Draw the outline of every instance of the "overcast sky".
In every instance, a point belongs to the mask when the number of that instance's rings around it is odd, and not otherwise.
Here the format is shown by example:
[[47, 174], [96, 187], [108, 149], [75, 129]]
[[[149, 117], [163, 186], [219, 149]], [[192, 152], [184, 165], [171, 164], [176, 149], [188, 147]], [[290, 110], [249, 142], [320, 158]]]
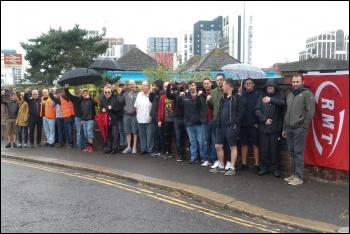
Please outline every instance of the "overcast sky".
[[[192, 2], [124, 2], [116, 1], [106, 2], [102, 1], [82, 2], [38, 2], [34, 1], [22, 2], [15, 2], [1, 1], [1, 49], [14, 49], [19, 53], [25, 53], [19, 43], [26, 42], [30, 38], [35, 38], [43, 33], [47, 34], [50, 28], [67, 30], [73, 28], [75, 24], [79, 24], [81, 28], [99, 30], [101, 33], [103, 25], [107, 27], [107, 37], [124, 37], [124, 44], [136, 44], [138, 48], [145, 52], [147, 47], [147, 38], [152, 37], [177, 37], [181, 31], [193, 31], [193, 24], [200, 20], [211, 20], [219, 16], [235, 15], [235, 12], [243, 12], [243, 2], [230, 1], [226, 2], [220, 1]], [[270, 67], [276, 62], [297, 61], [299, 51], [305, 48], [305, 42], [307, 38], [326, 31], [332, 31], [338, 29], [343, 29], [345, 33], [349, 34], [349, 1], [301, 2], [290, 1], [268, 2], [245, 2], [246, 14], [253, 15], [253, 53], [252, 61], [253, 65], [263, 68]]]

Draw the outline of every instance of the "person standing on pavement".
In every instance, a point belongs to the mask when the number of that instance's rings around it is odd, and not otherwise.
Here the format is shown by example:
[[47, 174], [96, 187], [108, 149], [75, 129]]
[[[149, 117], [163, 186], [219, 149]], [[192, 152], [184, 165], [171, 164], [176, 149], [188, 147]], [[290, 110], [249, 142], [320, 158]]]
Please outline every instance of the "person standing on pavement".
[[[215, 146], [216, 138], [217, 118], [220, 106], [220, 101], [221, 99], [224, 95], [223, 87], [223, 83], [225, 79], [225, 75], [222, 73], [218, 73], [216, 76], [216, 83], [217, 87], [212, 90], [211, 95], [207, 95], [207, 104], [209, 108], [213, 108], [212, 132], [212, 161], [214, 161], [214, 163], [211, 167], [212, 169], [216, 168], [219, 164], [218, 158]], [[230, 150], [227, 144], [228, 143], [224, 143], [224, 160], [226, 164], [225, 169], [228, 170], [231, 166], [231, 161], [230, 163], [231, 155]]]
[[253, 147], [253, 152], [255, 164], [254, 169], [254, 173], [256, 174], [260, 171], [259, 160], [259, 134], [258, 125], [259, 121], [254, 111], [257, 101], [260, 95], [260, 93], [254, 88], [255, 84], [253, 79], [249, 78], [244, 80], [244, 86], [245, 90], [241, 94], [246, 98], [247, 104], [242, 120], [241, 127], [239, 135], [239, 140], [241, 145], [242, 161], [242, 165], [236, 169], [244, 172], [249, 169], [248, 164], [248, 146], [250, 143]]
[[152, 120], [154, 141], [153, 156], [159, 156], [164, 157], [165, 153], [165, 147], [162, 127], [158, 127], [158, 116], [159, 100], [162, 95], [165, 95], [165, 90], [163, 89], [164, 81], [159, 79], [154, 81], [154, 86], [149, 96], [149, 99], [152, 104], [151, 114]]
[[65, 87], [65, 92], [61, 94], [62, 95], [58, 97], [54, 97], [53, 92], [48, 93], [52, 101], [61, 106], [62, 115], [64, 124], [65, 132], [66, 139], [68, 143], [68, 147], [66, 148], [73, 148], [74, 141], [73, 128], [73, 124], [75, 120], [74, 114], [75, 115], [73, 102], [69, 100], [67, 96], [66, 95], [68, 88], [69, 90], [69, 85], [65, 83], [64, 89]]
[[152, 118], [150, 115], [152, 107], [152, 104], [149, 99], [150, 92], [151, 92], [149, 83], [146, 81], [142, 81], [142, 92], [139, 92], [136, 98], [134, 105], [136, 109], [136, 115], [138, 126], [139, 135], [141, 147], [141, 151], [140, 155], [144, 155], [147, 154], [151, 156], [155, 156], [152, 153], [154, 146], [154, 134], [152, 122]]
[[[47, 141], [45, 145], [43, 146], [47, 146], [54, 147], [55, 135], [55, 130], [56, 114], [55, 103], [53, 103], [49, 96], [49, 92], [46, 88], [42, 90], [41, 105], [41, 110], [40, 112], [43, 119], [44, 132], [45, 132], [46, 137]], [[51, 88], [50, 90], [52, 92], [53, 92]]]
[[[118, 123], [120, 139], [120, 149], [118, 150], [124, 151], [127, 146], [126, 135], [125, 135], [123, 119], [124, 115], [124, 111], [121, 111], [119, 115], [118, 116]], [[117, 82], [118, 86], [117, 93], [117, 100], [119, 100], [122, 102], [124, 102], [123, 94], [127, 91], [125, 82], [120, 80], [120, 81]], [[122, 105], [125, 106], [125, 103]]]
[[204, 78], [202, 83], [203, 87], [202, 94], [200, 95], [201, 99], [201, 114], [200, 119], [202, 124], [203, 132], [203, 141], [204, 153], [203, 157], [205, 161], [200, 165], [205, 166], [212, 166], [215, 160], [212, 155], [213, 150], [212, 149], [212, 135], [213, 129], [212, 131], [213, 112], [213, 108], [208, 106], [206, 101], [210, 98], [212, 90], [212, 84], [210, 78]]
[[124, 99], [125, 104], [124, 109], [123, 124], [124, 122], [124, 129], [127, 139], [127, 148], [121, 153], [137, 153], [137, 149], [136, 149], [138, 137], [138, 132], [136, 114], [136, 109], [134, 105], [137, 96], [140, 91], [137, 89], [136, 84], [134, 80], [129, 80], [129, 88], [122, 96]]
[[7, 106], [8, 112], [8, 117], [6, 123], [7, 134], [8, 140], [8, 144], [4, 147], [7, 148], [11, 148], [11, 139], [12, 141], [12, 146], [13, 148], [17, 148], [16, 140], [17, 138], [17, 130], [16, 121], [18, 114], [19, 109], [19, 105], [16, 94], [15, 92], [11, 92], [10, 95], [10, 101], [4, 101], [3, 98], [4, 93], [5, 95], [5, 90], [1, 91], [1, 103], [6, 106]]
[[[21, 92], [19, 95], [19, 101], [18, 99], [19, 109], [16, 121], [17, 128], [18, 142], [17, 148], [27, 148], [28, 138], [28, 103], [24, 101], [24, 92]], [[24, 134], [24, 142], [23, 139], [23, 132]], [[22, 144], [23, 142], [23, 146]]]
[[287, 104], [287, 110], [285, 115], [282, 135], [287, 141], [288, 150], [290, 154], [292, 159], [293, 173], [292, 175], [284, 179], [290, 185], [298, 185], [303, 183], [304, 157], [304, 150], [306, 137], [310, 122], [311, 122], [315, 112], [315, 102], [314, 95], [309, 88], [304, 85], [304, 78], [302, 74], [298, 73], [294, 73], [292, 79], [292, 88], [290, 93], [288, 94], [286, 102]]
[[82, 97], [81, 103], [82, 117], [81, 116], [83, 129], [84, 134], [88, 141], [88, 145], [82, 150], [89, 152], [93, 152], [94, 150], [93, 145], [94, 135], [95, 117], [96, 113], [95, 108], [97, 106], [97, 102], [92, 98], [90, 98], [88, 91], [88, 90], [84, 89], [81, 95]]
[[[58, 135], [58, 143], [57, 148], [59, 148], [64, 147], [64, 143], [66, 142], [65, 130], [64, 125], [64, 120], [62, 114], [61, 106], [60, 105], [56, 103], [55, 107], [56, 113], [56, 119]], [[53, 91], [54, 96], [59, 99], [61, 95], [65, 92], [63, 88], [58, 88], [56, 91], [56, 95]]]
[[37, 147], [42, 147], [41, 143], [42, 135], [43, 122], [42, 118], [40, 114], [41, 108], [40, 109], [41, 102], [40, 104], [41, 99], [39, 97], [39, 92], [36, 90], [32, 90], [32, 96], [30, 99], [28, 96], [29, 89], [27, 88], [25, 89], [24, 100], [28, 103], [29, 107], [29, 132], [30, 148], [34, 148], [34, 132], [36, 127], [37, 133], [36, 141], [37, 143]]
[[175, 138], [177, 154], [176, 158], [177, 162], [182, 162], [184, 153], [182, 143], [184, 134], [186, 134], [186, 131], [184, 123], [184, 113], [183, 108], [178, 105], [178, 98], [180, 98], [180, 93], [185, 91], [185, 85], [186, 85], [185, 81], [180, 81], [180, 80], [175, 82], [176, 86], [177, 86], [175, 91], [172, 91], [172, 84], [168, 84], [166, 91], [166, 98], [173, 101], [173, 116], [174, 126]]
[[[162, 95], [160, 98], [159, 102], [158, 115], [158, 126], [162, 128], [163, 132], [164, 141], [166, 152], [163, 158], [166, 159], [166, 158], [170, 158], [172, 157], [171, 150], [171, 138], [174, 126], [173, 121], [174, 105], [174, 101], [170, 99], [167, 98], [167, 95]], [[170, 82], [165, 82], [163, 86], [165, 91], [167, 88], [169, 84], [171, 86]]]
[[190, 147], [191, 159], [189, 163], [192, 164], [198, 163], [204, 155], [203, 144], [203, 131], [200, 120], [201, 108], [201, 100], [200, 96], [202, 92], [198, 92], [195, 82], [192, 80], [187, 83], [189, 92], [181, 92], [180, 97], [177, 104], [183, 107], [184, 115], [184, 121], [189, 138], [190, 143]]
[[107, 154], [108, 153], [112, 154], [116, 154], [118, 149], [119, 143], [118, 115], [122, 110], [122, 106], [121, 106], [116, 98], [112, 96], [112, 88], [108, 86], [104, 86], [104, 98], [102, 98], [100, 107], [102, 112], [107, 112], [109, 121], [107, 132], [107, 136], [106, 147], [103, 152], [103, 154]]
[[[241, 121], [246, 107], [246, 101], [245, 97], [241, 95], [234, 91], [234, 81], [230, 78], [226, 78], [223, 84], [223, 88], [225, 95], [221, 98], [220, 105], [217, 118], [216, 139], [216, 143], [215, 145], [219, 161], [219, 165], [215, 168], [210, 170], [210, 172], [215, 173], [224, 173], [228, 176], [236, 174], [235, 168], [235, 164], [237, 157], [237, 145], [240, 128]], [[231, 152], [231, 162], [230, 167], [226, 172], [224, 162], [224, 143], [227, 142]]]
[[65, 94], [68, 99], [73, 103], [75, 116], [74, 117], [74, 121], [75, 125], [77, 142], [77, 146], [79, 150], [83, 150], [88, 144], [87, 138], [85, 136], [83, 130], [82, 119], [81, 100], [82, 102], [81, 90], [79, 86], [75, 86], [74, 89], [74, 95], [70, 94], [69, 88], [65, 88]]
[[285, 99], [283, 95], [279, 91], [279, 87], [277, 79], [270, 78], [266, 82], [263, 88], [262, 93], [258, 99], [257, 103], [255, 107], [255, 113], [259, 120], [259, 133], [261, 158], [262, 160], [261, 169], [258, 173], [258, 175], [264, 175], [270, 173], [271, 170], [276, 178], [280, 177], [280, 147], [281, 135], [283, 124], [283, 117], [285, 105]]

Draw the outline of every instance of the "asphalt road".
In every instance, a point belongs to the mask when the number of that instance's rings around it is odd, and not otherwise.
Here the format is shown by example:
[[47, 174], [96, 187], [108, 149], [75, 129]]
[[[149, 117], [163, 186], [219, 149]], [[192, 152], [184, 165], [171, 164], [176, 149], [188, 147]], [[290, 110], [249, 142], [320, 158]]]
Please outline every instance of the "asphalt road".
[[305, 231], [273, 223], [257, 218], [248, 217], [244, 215], [204, 204], [179, 194], [163, 191], [143, 185], [101, 175], [57, 167], [15, 160], [1, 159], [1, 232], [94, 232], [187, 232], [198, 233], [203, 232], [218, 233], [247, 232], [251, 233], [260, 232], [279, 232], [296, 233]]

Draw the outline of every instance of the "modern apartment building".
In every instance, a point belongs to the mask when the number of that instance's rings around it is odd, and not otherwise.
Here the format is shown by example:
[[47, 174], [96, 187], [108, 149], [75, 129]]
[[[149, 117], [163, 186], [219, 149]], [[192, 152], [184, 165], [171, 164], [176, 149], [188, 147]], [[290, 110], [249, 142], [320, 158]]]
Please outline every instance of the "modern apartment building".
[[184, 63], [188, 61], [193, 55], [193, 32], [191, 31], [183, 31], [179, 33], [178, 40], [178, 44], [177, 51], [174, 55], [174, 62], [173, 60], [174, 68], [175, 68], [179, 65]]
[[230, 15], [223, 17], [223, 36], [219, 47], [236, 59], [243, 63], [252, 64], [252, 41], [253, 33], [252, 20], [252, 16], [249, 16], [243, 13], [244, 14], [240, 14]]
[[306, 40], [306, 48], [299, 52], [299, 61], [317, 57], [320, 58], [325, 58], [341, 60], [349, 60], [349, 34], [344, 34], [344, 31], [340, 29], [334, 31], [328, 32], [324, 32], [318, 35], [311, 37]]
[[201, 57], [203, 56], [214, 48], [218, 47], [219, 49], [220, 42], [222, 39], [222, 22], [223, 16], [219, 16], [214, 19], [210, 21], [198, 21], [198, 22], [194, 24], [193, 31], [193, 53], [194, 55], [198, 55]]
[[167, 37], [151, 37], [147, 39], [147, 53], [160, 52], [177, 52], [177, 38]]

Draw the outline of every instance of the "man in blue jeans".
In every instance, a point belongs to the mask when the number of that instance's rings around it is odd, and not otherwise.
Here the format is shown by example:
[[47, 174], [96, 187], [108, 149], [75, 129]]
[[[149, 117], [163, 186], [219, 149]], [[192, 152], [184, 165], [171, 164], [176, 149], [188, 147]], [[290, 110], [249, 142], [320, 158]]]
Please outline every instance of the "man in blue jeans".
[[[200, 97], [201, 93], [198, 93], [195, 82], [192, 80], [188, 82], [188, 86], [189, 92], [180, 92], [178, 99], [178, 105], [183, 107], [184, 115], [184, 121], [189, 138], [190, 142], [191, 161], [188, 163], [193, 164], [198, 163], [201, 158], [204, 157], [203, 136], [203, 131], [202, 126], [200, 121], [201, 105], [201, 99]], [[200, 155], [198, 155], [198, 150], [199, 152]]]

